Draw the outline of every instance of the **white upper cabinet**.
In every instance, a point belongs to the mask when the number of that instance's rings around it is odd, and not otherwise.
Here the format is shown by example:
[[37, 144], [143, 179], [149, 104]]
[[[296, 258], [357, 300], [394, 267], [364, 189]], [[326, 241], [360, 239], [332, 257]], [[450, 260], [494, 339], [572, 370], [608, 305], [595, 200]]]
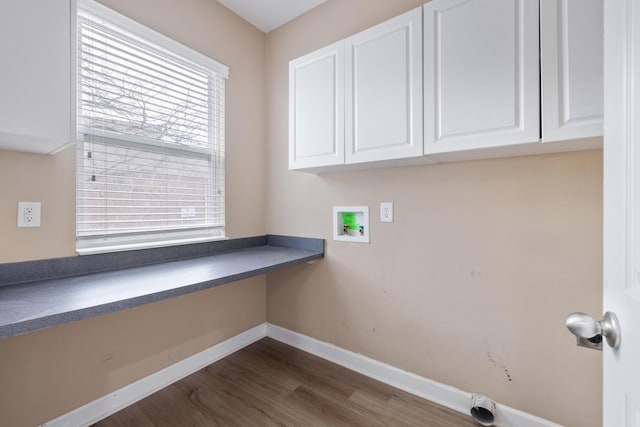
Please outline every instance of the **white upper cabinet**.
[[601, 138], [586, 138], [602, 135], [603, 97], [603, 0], [433, 0], [423, 6], [368, 29], [333, 45], [292, 61], [290, 67], [290, 169], [325, 171], [477, 159], [597, 148], [601, 146]]
[[422, 109], [422, 9], [418, 8], [361, 32], [345, 40], [345, 58], [346, 70], [345, 95], [346, 163], [360, 163], [423, 156]]
[[70, 142], [71, 118], [71, 8], [70, 0], [7, 0], [0, 2], [0, 54], [2, 61], [0, 72], [0, 149], [40, 153], [49, 153]]
[[542, 127], [542, 142], [561, 140], [603, 135], [603, 0], [540, 0], [541, 26]]
[[451, 152], [535, 142], [539, 140], [539, 81], [538, 2], [531, 0], [434, 0], [424, 6], [424, 100], [425, 154]]
[[421, 158], [423, 153], [422, 115], [422, 9], [418, 8], [343, 40], [290, 62], [289, 79], [289, 169], [315, 169], [337, 165], [366, 163], [408, 158]]
[[289, 62], [289, 169], [300, 169], [343, 164], [344, 159], [344, 40]]

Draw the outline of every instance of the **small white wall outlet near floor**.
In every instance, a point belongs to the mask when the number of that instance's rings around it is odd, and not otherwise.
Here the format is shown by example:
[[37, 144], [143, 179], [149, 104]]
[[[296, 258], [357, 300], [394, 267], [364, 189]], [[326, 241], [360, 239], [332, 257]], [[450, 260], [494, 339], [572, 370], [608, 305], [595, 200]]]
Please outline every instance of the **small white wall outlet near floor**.
[[389, 222], [387, 223], [393, 222], [393, 203], [391, 202], [381, 202], [380, 205], [380, 221], [383, 222]]
[[41, 202], [18, 202], [17, 223], [17, 228], [40, 227], [41, 221]]

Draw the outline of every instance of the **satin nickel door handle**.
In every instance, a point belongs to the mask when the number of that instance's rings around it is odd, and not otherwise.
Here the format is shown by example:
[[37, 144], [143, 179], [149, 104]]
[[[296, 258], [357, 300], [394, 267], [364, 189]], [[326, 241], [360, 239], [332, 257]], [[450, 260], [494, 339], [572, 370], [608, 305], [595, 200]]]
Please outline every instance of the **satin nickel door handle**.
[[603, 320], [597, 321], [587, 314], [578, 312], [574, 312], [569, 315], [566, 320], [566, 326], [577, 338], [577, 344], [589, 348], [602, 350], [602, 338], [604, 336], [609, 346], [615, 349], [619, 347], [620, 343], [620, 331], [618, 319], [614, 313], [610, 312], [605, 313]]

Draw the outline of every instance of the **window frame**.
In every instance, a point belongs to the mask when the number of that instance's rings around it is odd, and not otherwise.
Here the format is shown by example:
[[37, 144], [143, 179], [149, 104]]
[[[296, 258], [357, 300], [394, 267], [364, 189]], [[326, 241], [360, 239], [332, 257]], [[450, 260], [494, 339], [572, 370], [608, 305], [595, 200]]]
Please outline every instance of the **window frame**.
[[[72, 128], [77, 145], [76, 183], [83, 168], [84, 156], [79, 155], [85, 145], [102, 137], [103, 144], [114, 135], [109, 132], [83, 132], [79, 123], [81, 88], [78, 76], [78, 68], [80, 64], [78, 35], [80, 22], [90, 16], [90, 20], [105, 28], [112, 30], [123, 35], [124, 39], [149, 48], [180, 63], [204, 69], [222, 78], [222, 96], [211, 100], [209, 106], [209, 116], [213, 115], [211, 111], [217, 102], [221, 108], [219, 148], [214, 147], [210, 151], [188, 146], [168, 149], [197, 156], [207, 155], [212, 157], [209, 162], [213, 186], [219, 188], [214, 165], [221, 165], [222, 180], [223, 220], [221, 226], [205, 226], [196, 228], [147, 231], [138, 233], [131, 232], [120, 234], [85, 236], [79, 236], [78, 219], [76, 217], [76, 250], [80, 255], [169, 246], [225, 239], [225, 213], [226, 209], [225, 190], [224, 151], [225, 139], [224, 119], [225, 107], [225, 82], [229, 75], [228, 67], [190, 48], [92, 0], [77, 0], [72, 19], [72, 102]], [[115, 138], [116, 144], [125, 145], [129, 144], [138, 148], [145, 146], [152, 150], [162, 146], [167, 149], [168, 144], [129, 136], [125, 138]], [[78, 210], [82, 189], [76, 188], [76, 211]]]

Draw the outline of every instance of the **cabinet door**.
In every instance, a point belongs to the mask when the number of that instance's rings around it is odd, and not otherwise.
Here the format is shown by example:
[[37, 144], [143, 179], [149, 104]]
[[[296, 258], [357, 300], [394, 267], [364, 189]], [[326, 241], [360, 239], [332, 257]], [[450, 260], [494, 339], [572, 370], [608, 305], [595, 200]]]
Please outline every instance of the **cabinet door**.
[[542, 142], [602, 135], [603, 127], [603, 0], [541, 0], [540, 6], [541, 32], [542, 117]]
[[538, 2], [533, 0], [434, 0], [424, 6], [425, 84], [425, 154], [440, 153], [534, 142], [539, 141], [539, 81]]
[[0, 54], [2, 61], [0, 72], [0, 149], [5, 149], [41, 153], [48, 153], [70, 141], [71, 77], [71, 8], [69, 0], [28, 0], [10, 1], [0, 1]]
[[344, 42], [341, 41], [289, 62], [289, 169], [299, 169], [344, 164]]
[[346, 113], [346, 164], [422, 156], [423, 148], [422, 123], [422, 10], [418, 8], [346, 39], [345, 43], [346, 57], [345, 109]]

